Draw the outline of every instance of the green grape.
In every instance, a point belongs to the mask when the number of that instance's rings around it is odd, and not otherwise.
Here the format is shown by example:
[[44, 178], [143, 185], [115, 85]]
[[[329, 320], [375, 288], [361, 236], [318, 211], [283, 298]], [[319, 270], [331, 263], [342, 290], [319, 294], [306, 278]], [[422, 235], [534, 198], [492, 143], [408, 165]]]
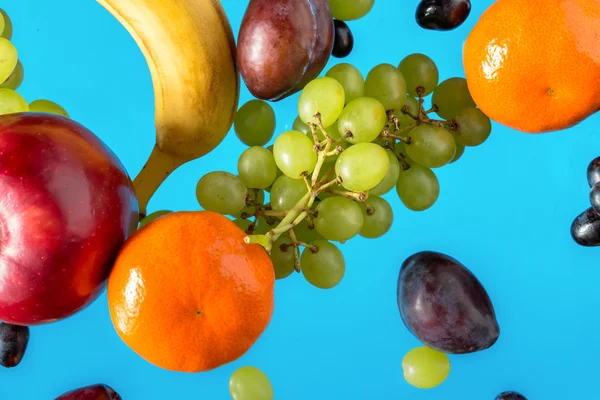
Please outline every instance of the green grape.
[[251, 189], [247, 191], [249, 198], [254, 204], [250, 205], [246, 205], [241, 211], [228, 214], [236, 218], [241, 218], [242, 214], [247, 213], [245, 214], [254, 215], [256, 208], [255, 204], [260, 204], [260, 205], [264, 204], [265, 197], [264, 190], [255, 189]]
[[272, 400], [274, 396], [273, 389], [269, 379], [266, 374], [256, 367], [250, 366], [245, 366], [236, 370], [231, 376], [229, 382], [229, 390], [233, 400]]
[[[276, 279], [283, 279], [289, 276], [293, 273], [295, 268], [294, 259], [294, 248], [291, 246], [285, 246], [292, 244], [292, 240], [287, 235], [281, 235], [273, 244], [270, 257], [274, 267]], [[281, 249], [283, 244], [285, 250]]]
[[292, 210], [295, 205], [308, 193], [308, 189], [303, 179], [292, 179], [285, 175], [283, 175], [276, 180], [271, 189], [270, 201], [273, 211], [287, 211]]
[[404, 205], [409, 209], [415, 211], [422, 211], [431, 207], [438, 200], [440, 189], [439, 182], [435, 174], [432, 170], [419, 165], [413, 162], [409, 169], [405, 170], [401, 167], [396, 188], [398, 196]]
[[436, 168], [447, 164], [453, 159], [456, 152], [456, 143], [452, 134], [446, 129], [425, 124], [421, 124], [410, 131], [411, 144], [404, 145], [408, 156], [417, 163], [429, 168]]
[[5, 82], [10, 76], [14, 70], [18, 62], [18, 53], [15, 47], [8, 39], [1, 37], [0, 40], [0, 82]]
[[335, 79], [327, 76], [315, 79], [305, 86], [300, 95], [298, 102], [298, 112], [302, 121], [307, 124], [312, 123], [317, 124], [318, 121], [315, 115], [320, 112], [321, 123], [326, 128], [335, 123], [344, 108], [345, 102], [345, 98], [344, 87]]
[[430, 94], [436, 87], [439, 81], [439, 74], [438, 69], [433, 60], [424, 54], [414, 53], [404, 58], [400, 63], [398, 68], [402, 73], [406, 82], [408, 94], [415, 97], [419, 96], [417, 89], [418, 87], [422, 87], [424, 91], [420, 94], [424, 97]]
[[268, 220], [263, 217], [258, 217], [256, 220], [254, 234], [260, 234], [264, 235], [265, 234], [277, 226], [277, 225], [276, 221], [272, 220]]
[[294, 232], [298, 241], [310, 244], [318, 240], [324, 240], [324, 238], [317, 232], [315, 228], [309, 228], [308, 222], [306, 219], [301, 222], [294, 228]]
[[353, 65], [346, 63], [341, 63], [332, 67], [326, 74], [326, 76], [336, 79], [343, 87], [345, 94], [345, 104], [347, 104], [356, 98], [364, 96], [365, 88], [365, 81], [363, 76], [359, 70]]
[[318, 233], [328, 240], [342, 242], [350, 239], [359, 234], [363, 224], [363, 215], [359, 205], [354, 201], [348, 198], [340, 196], [335, 196], [324, 199], [316, 209], [317, 215], [314, 219], [314, 226]]
[[365, 205], [360, 205], [363, 213], [364, 222], [360, 232], [361, 236], [372, 239], [381, 237], [389, 231], [393, 222], [393, 210], [387, 201], [381, 197], [373, 196], [369, 196], [367, 203], [370, 207], [369, 211]]
[[273, 154], [268, 150], [262, 147], [257, 146], [253, 146], [244, 151], [241, 155], [238, 161], [238, 173], [242, 183], [248, 188], [262, 189], [267, 188], [272, 185], [276, 178], [277, 174], [277, 166], [275, 162]]
[[277, 167], [286, 175], [291, 178], [296, 179], [301, 179], [304, 172], [310, 174], [314, 170], [317, 160], [317, 155], [313, 149], [314, 144], [312, 140], [304, 134], [298, 131], [291, 130], [283, 133], [276, 138], [274, 145], [274, 154]]
[[223, 214], [234, 214], [239, 212], [246, 206], [246, 200], [247, 190], [240, 178], [230, 173], [222, 171], [215, 171], [204, 175], [198, 182], [196, 188], [196, 197], [199, 204], [203, 209]]
[[59, 105], [51, 101], [47, 100], [36, 100], [29, 104], [29, 110], [32, 112], [48, 113], [62, 116], [67, 118], [71, 118], [70, 117], [66, 110]]
[[29, 106], [24, 98], [20, 94], [15, 91], [10, 89], [0, 88], [0, 115], [24, 112], [29, 111]]
[[307, 135], [311, 135], [311, 128], [301, 120], [299, 116], [294, 120], [294, 122], [292, 128], [293, 130], [301, 132]]
[[[267, 151], [268, 150], [272, 153], [270, 154], [274, 154], [274, 147], [275, 146], [271, 145], [267, 147]], [[277, 167], [277, 178], [283, 175], [282, 171]], [[268, 192], [270, 192], [270, 187], [265, 189]]]
[[3, 23], [3, 29], [0, 30], [0, 37], [7, 38], [5, 39], [11, 40], [13, 32], [13, 28], [11, 19], [10, 18], [6, 12], [2, 9], [0, 9], [0, 14], [2, 15]]
[[248, 146], [263, 146], [269, 142], [273, 136], [276, 126], [276, 118], [275, 113], [270, 104], [262, 100], [250, 100], [239, 109], [235, 117], [234, 124], [234, 131], [241, 142]]
[[486, 141], [490, 135], [492, 127], [491, 125], [491, 121], [482, 111], [475, 107], [468, 107], [461, 110], [454, 118], [456, 122], [455, 138], [457, 142], [465, 146], [476, 146], [480, 145]]
[[369, 190], [369, 196], [380, 196], [387, 193], [392, 190], [395, 186], [397, 182], [398, 177], [400, 168], [400, 164], [394, 152], [390, 150], [386, 150], [387, 156], [388, 154], [389, 164], [388, 169], [386, 174], [382, 181], [381, 181], [373, 188]]
[[[322, 166], [317, 179], [319, 183], [333, 167], [333, 173], [329, 175], [329, 177], [326, 183], [335, 179], [336, 174], [335, 173], [335, 161], [333, 162], [325, 162]], [[335, 196], [336, 194], [331, 193], [328, 191], [324, 191], [318, 194], [318, 199], [322, 200], [328, 197]], [[345, 191], [345, 189], [340, 185], [337, 184], [330, 187], [329, 186], [329, 190], [338, 191]]]
[[148, 215], [140, 221], [139, 225], [139, 229], [153, 222], [160, 217], [171, 213], [173, 211], [165, 210], [160, 210], [152, 213]]
[[349, 132], [353, 135], [345, 140], [351, 143], [371, 142], [378, 137], [388, 121], [386, 111], [382, 104], [378, 101], [369, 97], [361, 97], [349, 102], [342, 112], [338, 122], [338, 132], [345, 134]]
[[253, 234], [254, 234], [254, 229], [250, 230], [250, 226], [253, 225], [252, 221], [245, 219], [237, 218], [232, 222], [248, 235]]
[[466, 79], [458, 77], [450, 78], [440, 83], [434, 91], [432, 97], [432, 104], [437, 105], [438, 109], [437, 114], [443, 119], [450, 120], [464, 108], [469, 107], [473, 107], [476, 105], [469, 92]]
[[402, 361], [403, 374], [406, 381], [411, 385], [421, 389], [429, 389], [438, 386], [444, 382], [450, 373], [450, 362], [448, 356], [441, 352], [422, 346], [413, 349], [406, 353]]
[[456, 153], [451, 163], [453, 163], [460, 159], [463, 155], [465, 150], [465, 146], [461, 144], [457, 143], [456, 146]]
[[406, 83], [404, 77], [398, 68], [390, 64], [379, 64], [372, 69], [368, 74], [365, 83], [365, 96], [374, 98], [380, 102], [386, 110], [396, 110], [402, 108], [406, 101]]
[[342, 178], [342, 186], [351, 191], [359, 192], [366, 191], [371, 189], [381, 182], [387, 173], [389, 165], [389, 158], [384, 149], [379, 145], [372, 143], [360, 143], [350, 147], [340, 154], [335, 164], [336, 175]]
[[344, 21], [356, 20], [364, 17], [370, 12], [374, 5], [375, 0], [329, 0], [331, 11], [333, 18]]
[[[325, 129], [330, 138], [336, 140], [341, 138], [337, 123]], [[349, 145], [349, 143], [345, 141], [343, 141], [332, 144], [329, 151], [332, 151], [336, 149], [337, 146], [342, 147], [342, 149], [346, 149]], [[325, 157], [325, 161], [329, 163], [334, 162], [338, 158], [339, 154], [333, 154]], [[319, 142], [324, 142], [325, 138], [320, 128], [316, 128], [316, 132]], [[314, 139], [312, 133], [309, 131], [306, 135], [314, 144]]]
[[0, 88], [5, 88], [13, 90], [17, 90], [23, 82], [24, 78], [24, 69], [21, 62], [19, 60], [15, 68], [9, 77], [4, 83], [0, 84]]
[[[401, 108], [394, 110], [394, 115], [398, 118], [399, 122], [399, 127], [402, 129], [417, 125], [417, 121], [409, 115], [404, 113]], [[419, 104], [418, 100], [411, 96], [407, 96], [405, 105], [407, 105], [409, 110], [412, 115], [417, 116], [419, 112]], [[409, 134], [405, 133], [407, 135]]]
[[309, 248], [305, 248], [302, 253], [300, 261], [302, 273], [307, 281], [314, 286], [323, 289], [329, 289], [338, 285], [341, 281], [345, 273], [345, 261], [343, 255], [337, 246], [327, 241], [321, 240], [312, 243], [319, 249], [315, 254]]

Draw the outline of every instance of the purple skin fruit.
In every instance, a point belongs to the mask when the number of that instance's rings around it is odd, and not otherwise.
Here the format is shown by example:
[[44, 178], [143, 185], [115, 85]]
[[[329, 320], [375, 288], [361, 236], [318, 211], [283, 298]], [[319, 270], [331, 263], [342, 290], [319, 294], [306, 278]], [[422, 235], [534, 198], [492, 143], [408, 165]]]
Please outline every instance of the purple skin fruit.
[[55, 399], [56, 400], [122, 400], [121, 396], [117, 393], [112, 388], [107, 385], [102, 384], [93, 385], [81, 388], [65, 393]]

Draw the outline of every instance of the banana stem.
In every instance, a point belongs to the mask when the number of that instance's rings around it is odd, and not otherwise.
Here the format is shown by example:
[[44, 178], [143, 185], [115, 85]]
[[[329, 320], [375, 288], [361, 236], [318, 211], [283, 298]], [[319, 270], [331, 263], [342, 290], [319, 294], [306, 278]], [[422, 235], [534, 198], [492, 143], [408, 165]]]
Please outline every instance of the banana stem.
[[155, 145], [146, 163], [140, 172], [136, 177], [133, 182], [139, 205], [140, 219], [145, 218], [148, 204], [150, 200], [161, 185], [176, 169], [187, 162], [185, 159], [182, 159], [163, 152]]

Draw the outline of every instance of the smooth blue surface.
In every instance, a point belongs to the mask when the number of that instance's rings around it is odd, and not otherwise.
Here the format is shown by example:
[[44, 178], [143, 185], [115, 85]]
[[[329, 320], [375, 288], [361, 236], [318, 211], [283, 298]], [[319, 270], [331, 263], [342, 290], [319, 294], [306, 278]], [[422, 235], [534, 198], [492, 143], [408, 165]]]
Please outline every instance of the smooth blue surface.
[[[600, 398], [597, 382], [600, 342], [594, 337], [600, 325], [597, 309], [600, 249], [579, 248], [570, 238], [569, 227], [574, 217], [589, 205], [585, 170], [589, 161], [600, 154], [600, 114], [572, 129], [545, 135], [526, 135], [495, 125], [489, 141], [479, 148], [469, 149], [459, 162], [438, 171], [442, 189], [438, 204], [422, 214], [407, 211], [392, 192], [388, 195], [397, 217], [390, 234], [373, 242], [358, 238], [343, 249], [347, 259], [347, 273], [341, 285], [327, 292], [312, 287], [299, 275], [277, 282], [275, 313], [271, 325], [253, 348], [239, 361], [208, 373], [192, 375], [166, 372], [146, 363], [121, 342], [110, 323], [105, 294], [82, 313], [62, 322], [32, 329], [27, 356], [18, 368], [0, 371], [0, 399], [49, 400], [70, 389], [101, 382], [112, 386], [127, 400], [180, 399], [227, 400], [229, 375], [240, 365], [255, 365], [269, 374], [278, 400], [360, 400], [399, 399], [422, 400], [492, 400], [501, 390], [519, 390], [531, 400]], [[29, 100], [48, 98], [63, 104], [73, 118], [90, 128], [116, 152], [133, 176], [140, 170], [154, 142], [152, 85], [146, 63], [131, 37], [108, 12], [91, 0], [0, 0], [0, 5], [13, 17], [16, 43], [27, 74], [20, 92]], [[493, 299], [502, 333], [495, 347], [477, 354], [451, 357], [452, 371], [444, 385], [428, 391], [414, 389], [403, 380], [401, 362], [404, 353], [420, 344], [402, 324], [396, 305], [396, 280], [401, 262], [414, 252], [427, 249], [445, 252], [461, 260], [479, 277]], [[442, 79], [462, 75], [461, 48], [467, 33], [491, 0], [475, 0], [468, 23], [450, 33], [422, 31], [413, 20], [416, 1], [378, 0], [372, 13], [362, 20], [350, 23], [357, 44], [347, 61], [356, 64], [365, 75], [376, 63], [397, 63], [406, 55], [418, 51], [430, 55], [438, 64]], [[232, 132], [213, 153], [178, 170], [158, 192], [149, 209], [196, 209], [195, 184], [202, 175], [215, 169], [235, 172], [237, 159], [244, 148]], [[289, 128], [296, 115], [296, 96], [274, 105], [278, 118], [278, 133]], [[247, 1], [223, 0], [233, 28], [237, 32]], [[241, 103], [251, 99], [243, 87]], [[341, 61], [332, 58], [330, 66]]]

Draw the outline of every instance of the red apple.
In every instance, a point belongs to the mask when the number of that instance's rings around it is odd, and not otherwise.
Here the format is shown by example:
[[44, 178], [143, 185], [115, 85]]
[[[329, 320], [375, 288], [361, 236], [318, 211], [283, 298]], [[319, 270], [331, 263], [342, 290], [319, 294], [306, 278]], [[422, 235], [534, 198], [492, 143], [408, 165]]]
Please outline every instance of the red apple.
[[98, 384], [98, 385], [89, 386], [74, 390], [64, 394], [56, 398], [55, 400], [123, 400], [110, 386], [104, 385]]
[[101, 140], [83, 126], [67, 118], [48, 114], [25, 113], [0, 116], [0, 320], [11, 324], [31, 326], [53, 322], [66, 318], [83, 309], [95, 300], [103, 290], [114, 259], [126, 238], [135, 230], [138, 222], [138, 205], [132, 182], [121, 162]]

